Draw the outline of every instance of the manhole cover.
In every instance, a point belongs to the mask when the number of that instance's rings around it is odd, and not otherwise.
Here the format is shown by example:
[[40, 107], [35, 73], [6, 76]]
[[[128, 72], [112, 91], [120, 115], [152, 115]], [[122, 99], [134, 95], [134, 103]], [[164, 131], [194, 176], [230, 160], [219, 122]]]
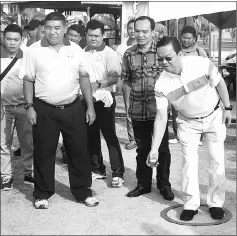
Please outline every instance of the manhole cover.
[[198, 214], [194, 216], [193, 220], [188, 222], [182, 221], [179, 219], [180, 215], [183, 210], [183, 206], [182, 204], [179, 204], [172, 206], [165, 209], [161, 211], [160, 216], [169, 222], [181, 225], [198, 226], [207, 226], [216, 225], [224, 223], [228, 221], [232, 218], [232, 213], [228, 210], [224, 208], [221, 208], [224, 210], [225, 214], [224, 218], [220, 220], [216, 220], [212, 219], [210, 215], [208, 206], [206, 205], [201, 205], [198, 210]]

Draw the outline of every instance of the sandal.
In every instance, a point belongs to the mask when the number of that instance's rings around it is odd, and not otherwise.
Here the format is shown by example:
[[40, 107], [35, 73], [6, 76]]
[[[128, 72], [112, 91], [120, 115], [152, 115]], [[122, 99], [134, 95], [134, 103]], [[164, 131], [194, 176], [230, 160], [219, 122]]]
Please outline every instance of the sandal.
[[98, 199], [92, 196], [87, 197], [85, 200], [82, 201], [79, 201], [79, 203], [83, 203], [85, 205], [89, 207], [93, 207], [98, 205], [99, 203]]

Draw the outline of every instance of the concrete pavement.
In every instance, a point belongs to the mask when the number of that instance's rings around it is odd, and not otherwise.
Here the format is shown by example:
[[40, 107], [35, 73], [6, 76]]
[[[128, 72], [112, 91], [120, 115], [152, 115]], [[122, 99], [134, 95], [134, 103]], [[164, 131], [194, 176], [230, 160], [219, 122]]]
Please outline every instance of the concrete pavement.
[[[233, 215], [232, 219], [224, 224], [209, 226], [191, 226], [179, 225], [166, 221], [160, 216], [160, 212], [170, 206], [176, 205], [178, 203], [182, 204], [180, 188], [180, 175], [182, 155], [180, 144], [176, 144], [170, 145], [172, 160], [171, 166], [170, 179], [175, 196], [174, 201], [170, 202], [163, 199], [163, 198], [156, 189], [155, 170], [153, 174], [153, 184], [151, 193], [132, 199], [126, 197], [125, 194], [136, 186], [136, 179], [135, 175], [136, 167], [136, 153], [135, 149], [131, 150], [124, 149], [124, 145], [127, 141], [127, 137], [125, 119], [116, 117], [116, 130], [121, 146], [126, 169], [124, 177], [125, 183], [123, 187], [117, 189], [111, 188], [111, 171], [109, 162], [108, 151], [105, 141], [102, 139], [102, 150], [106, 167], [108, 178], [104, 180], [94, 180], [92, 187], [93, 191], [100, 201], [99, 207], [93, 208], [89, 208], [76, 202], [70, 192], [68, 178], [67, 166], [63, 164], [59, 148], [56, 157], [55, 180], [55, 194], [49, 199], [50, 205], [49, 210], [36, 210], [33, 206], [32, 187], [24, 185], [23, 180], [22, 165], [19, 158], [14, 157], [14, 188], [10, 191], [1, 192], [1, 235], [236, 235], [236, 134], [235, 130], [228, 130], [228, 140], [233, 140], [225, 144], [226, 166], [226, 201], [224, 207], [229, 210]], [[205, 195], [207, 191], [208, 181], [208, 170], [207, 172], [208, 161], [206, 149], [205, 145], [199, 148], [200, 159], [199, 160], [199, 173], [201, 197], [201, 202], [205, 203]], [[200, 208], [199, 213], [194, 219], [194, 222], [212, 222], [207, 210]], [[120, 95], [116, 96], [117, 102], [117, 112], [124, 113], [122, 98]], [[178, 220], [180, 209], [177, 209], [170, 213], [170, 217]], [[170, 132], [172, 135], [172, 130], [170, 126]]]

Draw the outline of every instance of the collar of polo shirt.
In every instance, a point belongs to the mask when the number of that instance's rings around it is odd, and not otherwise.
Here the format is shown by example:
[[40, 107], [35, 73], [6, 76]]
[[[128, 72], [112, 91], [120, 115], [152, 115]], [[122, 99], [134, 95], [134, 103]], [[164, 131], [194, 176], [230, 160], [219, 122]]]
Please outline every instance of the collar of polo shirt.
[[[1, 46], [1, 58], [9, 58], [9, 56], [6, 51], [4, 46]], [[15, 57], [17, 57], [19, 59], [23, 57], [23, 51], [19, 48], [17, 53]]]
[[[50, 46], [45, 36], [41, 41], [41, 46], [44, 47], [50, 47]], [[64, 36], [63, 41], [63, 45], [66, 46], [70, 46], [71, 45], [70, 41], [66, 38]]]
[[[97, 48], [93, 48], [93, 50], [99, 51], [103, 51], [106, 45], [103, 41], [102, 45], [101, 45]], [[86, 52], [90, 51], [91, 49], [88, 45], [85, 49]]]

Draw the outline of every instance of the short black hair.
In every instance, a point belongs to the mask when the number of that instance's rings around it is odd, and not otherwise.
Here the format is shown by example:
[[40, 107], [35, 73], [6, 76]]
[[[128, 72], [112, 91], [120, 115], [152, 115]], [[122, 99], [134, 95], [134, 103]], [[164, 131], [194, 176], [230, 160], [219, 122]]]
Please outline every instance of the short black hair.
[[22, 30], [18, 25], [14, 24], [12, 24], [8, 25], [5, 29], [3, 35], [4, 33], [4, 38], [7, 32], [12, 32], [19, 33], [21, 36], [22, 38], [23, 34]]
[[69, 31], [70, 30], [71, 30], [75, 31], [80, 34], [80, 29], [78, 24], [74, 24], [70, 26], [69, 26], [67, 30], [67, 34]]
[[88, 29], [95, 30], [99, 28], [100, 28], [102, 35], [104, 34], [104, 24], [100, 21], [93, 19], [94, 20], [90, 20], [87, 24], [86, 28], [86, 32], [88, 32]]
[[172, 45], [174, 50], [176, 53], [177, 55], [181, 50], [181, 45], [179, 41], [176, 37], [164, 36], [157, 42], [156, 47], [157, 49], [164, 46], [171, 44]]
[[40, 26], [44, 26], [45, 24], [45, 20], [41, 20], [39, 24]]
[[196, 38], [196, 29], [192, 26], [184, 26], [181, 32], [181, 36], [185, 33], [191, 33], [193, 36], [193, 38]]
[[48, 21], [54, 20], [55, 21], [62, 21], [65, 27], [66, 23], [66, 19], [63, 15], [62, 13], [58, 12], [52, 12], [48, 14], [45, 18], [45, 23]]
[[133, 23], [135, 24], [135, 19], [130, 19], [132, 20], [129, 20], [127, 24], [127, 29], [128, 27], [131, 23]]
[[155, 28], [155, 23], [154, 19], [149, 17], [150, 16], [141, 16], [135, 19], [135, 24], [136, 26], [136, 22], [140, 20], [148, 20], [150, 22], [151, 30], [153, 31]]

